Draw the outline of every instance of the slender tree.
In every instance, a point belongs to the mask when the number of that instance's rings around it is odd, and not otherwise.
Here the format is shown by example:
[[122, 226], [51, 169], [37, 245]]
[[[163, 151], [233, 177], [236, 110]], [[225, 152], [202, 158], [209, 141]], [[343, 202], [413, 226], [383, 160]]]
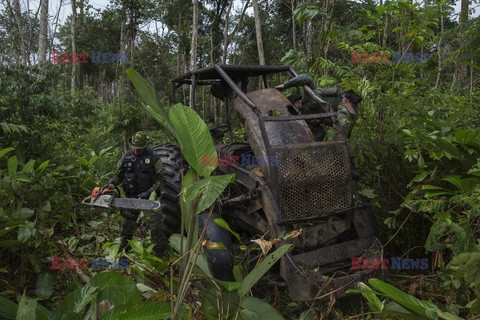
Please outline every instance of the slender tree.
[[[466, 31], [468, 22], [469, 0], [461, 0], [461, 11], [459, 16], [460, 36], [460, 41], [459, 48], [461, 53], [463, 54], [466, 41]], [[456, 74], [459, 84], [464, 84], [467, 80], [467, 65], [462, 61], [458, 61], [456, 64]]]
[[[72, 50], [72, 54], [77, 52], [76, 51], [76, 0], [71, 0], [72, 11], [71, 24], [71, 34]], [[71, 91], [72, 95], [73, 95], [76, 89], [76, 63], [71, 63], [72, 68], [71, 71]]]
[[257, 46], [258, 50], [259, 62], [260, 65], [265, 65], [265, 58], [264, 54], [263, 43], [261, 27], [261, 21], [258, 3], [258, 0], [252, 0], [252, 4], [254, 12], [255, 25], [256, 33]]
[[223, 38], [223, 46], [222, 63], [225, 64], [226, 64], [227, 55], [228, 37], [229, 21], [231, 10], [233, 6], [234, 0], [230, 0], [225, 19], [224, 29]]
[[48, 19], [48, 0], [41, 0], [40, 7], [41, 5], [40, 26], [39, 38], [38, 55], [38, 62], [41, 63], [45, 62], [47, 51], [47, 41]]
[[[190, 68], [192, 72], [196, 69], [197, 51], [198, 26], [198, 0], [193, 0], [193, 10], [192, 29], [191, 52]], [[194, 79], [194, 75], [192, 75], [192, 84], [190, 87], [190, 107], [195, 108], [195, 92]]]
[[21, 51], [21, 62], [24, 66], [28, 63], [26, 46], [24, 37], [24, 33], [22, 20], [21, 13], [21, 9], [19, 0], [13, 0], [13, 3], [14, 7], [12, 11], [15, 21], [18, 33]]

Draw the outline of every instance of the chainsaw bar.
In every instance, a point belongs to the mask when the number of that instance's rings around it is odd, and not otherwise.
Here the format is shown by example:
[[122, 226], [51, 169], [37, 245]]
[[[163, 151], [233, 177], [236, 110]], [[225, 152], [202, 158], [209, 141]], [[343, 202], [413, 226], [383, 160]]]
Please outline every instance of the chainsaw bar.
[[82, 202], [84, 204], [101, 207], [108, 208], [123, 208], [137, 210], [158, 210], [160, 207], [160, 202], [152, 200], [139, 199], [131, 198], [117, 198], [111, 195], [101, 195], [94, 199], [90, 197], [85, 198]]

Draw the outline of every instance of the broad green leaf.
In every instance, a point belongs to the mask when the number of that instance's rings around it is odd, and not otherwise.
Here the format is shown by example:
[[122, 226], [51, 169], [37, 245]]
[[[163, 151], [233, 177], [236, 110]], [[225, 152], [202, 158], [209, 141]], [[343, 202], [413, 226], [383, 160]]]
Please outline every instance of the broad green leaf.
[[[449, 320], [461, 320], [463, 319], [459, 317], [448, 312], [445, 312], [439, 309], [437, 309], [437, 312], [440, 319]], [[475, 313], [470, 312], [472, 313], [470, 314], [479, 314], [480, 309], [479, 311], [478, 308]], [[480, 306], [476, 306], [479, 307], [480, 307]], [[477, 300], [478, 302], [478, 299]]]
[[8, 148], [1, 149], [0, 152], [0, 158], [1, 158], [8, 153], [14, 150], [16, 148], [10, 147], [6, 147]]
[[412, 186], [414, 182], [420, 182], [424, 180], [431, 172], [429, 171], [422, 171], [414, 177], [407, 186], [408, 187]]
[[366, 299], [368, 304], [371, 311], [375, 312], [379, 312], [383, 311], [384, 303], [379, 300], [376, 294], [370, 287], [366, 286], [363, 282], [359, 282], [358, 285], [359, 289], [357, 290], [347, 290], [347, 293], [353, 292], [357, 292], [361, 293], [364, 298]]
[[[182, 183], [182, 189], [181, 196], [179, 197], [182, 213], [184, 220], [185, 231], [187, 231], [190, 223], [190, 219], [192, 215], [193, 201], [186, 201], [184, 196], [186, 188], [194, 183], [196, 178], [196, 174], [194, 169], [190, 168], [187, 173], [183, 176]], [[198, 239], [198, 228], [195, 228], [194, 233], [193, 239]]]
[[5, 241], [0, 241], [0, 248], [8, 248], [15, 247], [21, 245], [21, 242], [17, 240], [3, 240]]
[[47, 299], [50, 298], [53, 292], [53, 278], [51, 273], [43, 273], [41, 274], [40, 274], [37, 280], [35, 292], [37, 296], [43, 299]]
[[167, 123], [168, 119], [166, 112], [159, 106], [157, 98], [154, 90], [148, 83], [136, 70], [130, 68], [126, 70], [127, 75], [134, 86], [138, 92], [143, 101], [149, 106], [158, 114], [161, 116], [160, 122], [164, 127], [168, 129]]
[[88, 167], [89, 163], [88, 160], [83, 157], [79, 157], [78, 156], [77, 161], [81, 166]]
[[26, 241], [31, 237], [35, 235], [36, 231], [34, 222], [27, 221], [24, 226], [21, 226], [18, 231], [17, 240], [21, 242], [25, 242]]
[[238, 293], [240, 297], [244, 297], [248, 292], [258, 281], [287, 251], [294, 246], [290, 244], [286, 244], [277, 249], [266, 257], [263, 261], [248, 274], [243, 281]]
[[235, 174], [227, 174], [229, 175], [210, 176], [198, 181], [191, 185], [187, 186], [184, 193], [185, 201], [191, 201], [196, 198], [199, 198], [196, 209], [197, 214], [209, 208], [222, 193], [228, 184], [235, 181]]
[[[181, 235], [179, 234], [173, 234], [169, 239], [169, 243], [172, 248], [179, 253], [182, 252], [186, 252], [187, 247], [186, 249], [187, 240], [184, 236], [183, 239], [183, 250], [180, 250], [181, 242]], [[200, 269], [203, 273], [211, 278], [213, 278], [213, 276], [209, 268], [207, 259], [205, 257], [201, 252], [197, 258], [196, 263], [196, 264]]]
[[215, 286], [210, 285], [204, 293], [201, 301], [202, 303], [202, 310], [204, 314], [208, 320], [226, 319], [230, 319], [233, 314], [239, 309], [240, 299], [236, 292], [228, 292], [224, 290], [217, 290]]
[[90, 286], [94, 287], [98, 287], [99, 291], [97, 301], [108, 299], [115, 305], [119, 305], [127, 303], [133, 303], [141, 301], [140, 294], [135, 284], [135, 281], [131, 277], [123, 275], [119, 272], [104, 272], [93, 277], [89, 283]]
[[83, 288], [97, 288], [96, 299], [97, 303], [107, 299], [116, 306], [122, 305], [128, 303], [135, 303], [141, 301], [140, 293], [136, 287], [134, 280], [130, 276], [125, 276], [118, 272], [102, 272], [91, 278], [90, 282], [83, 287], [76, 289], [65, 297], [64, 301], [56, 308], [53, 314], [53, 319], [60, 319], [65, 314], [73, 312], [76, 302], [82, 300], [82, 292]]
[[18, 307], [18, 305], [14, 302], [1, 296], [0, 297], [0, 317], [3, 317], [4, 319], [13, 320], [16, 318], [17, 311]]
[[23, 295], [18, 306], [16, 318], [18, 320], [36, 320], [36, 315], [37, 301], [38, 300], [27, 297], [24, 293]]
[[315, 311], [311, 309], [310, 309], [302, 312], [299, 318], [299, 320], [314, 320], [315, 316]]
[[213, 220], [216, 224], [227, 230], [236, 237], [239, 242], [240, 240], [240, 235], [231, 229], [227, 222], [222, 218], [217, 218]]
[[15, 220], [24, 220], [29, 219], [32, 215], [33, 217], [34, 212], [32, 209], [26, 208], [21, 208], [11, 214], [11, 218]]
[[436, 320], [438, 317], [435, 307], [432, 303], [418, 299], [400, 290], [395, 287], [380, 280], [375, 278], [369, 279], [369, 284], [392, 300], [396, 302], [401, 306], [416, 315], [422, 316], [426, 319]]
[[283, 320], [284, 318], [269, 304], [257, 298], [251, 297], [247, 297], [242, 300], [241, 305], [241, 309], [250, 311], [259, 316], [258, 320], [259, 319], [264, 320]]
[[402, 307], [397, 303], [393, 301], [387, 303], [384, 308], [384, 313], [381, 315], [388, 316], [395, 316], [399, 318], [399, 319], [412, 320], [424, 320], [425, 318], [421, 316], [413, 314], [404, 308]]
[[13, 156], [8, 159], [7, 168], [8, 166], [8, 173], [10, 177], [14, 176], [17, 172], [18, 162], [16, 156]]
[[195, 169], [200, 176], [208, 177], [212, 171], [216, 168], [216, 165], [210, 166], [206, 166], [202, 165], [202, 155], [218, 156], [217, 155], [209, 129], [205, 123], [195, 111], [188, 107], [181, 104], [176, 104], [169, 109], [168, 115], [174, 129], [175, 130], [182, 153], [187, 162]]
[[50, 160], [47, 160], [43, 162], [37, 167], [36, 172], [38, 174], [42, 173], [49, 164], [50, 162]]
[[375, 199], [376, 195], [374, 190], [369, 188], [362, 188], [359, 192], [361, 195], [369, 199]]
[[461, 177], [459, 176], [448, 176], [448, 177], [441, 179], [448, 182], [449, 182], [455, 186], [458, 190], [462, 190], [462, 184]]
[[11, 220], [7, 222], [0, 225], [0, 237], [14, 230], [25, 223], [25, 221], [23, 220]]
[[133, 239], [129, 241], [129, 242], [133, 250], [139, 254], [143, 254], [144, 250], [142, 243], [136, 239]]
[[98, 288], [87, 285], [80, 290], [80, 299], [75, 300], [74, 305], [73, 311], [77, 313], [82, 312], [85, 306], [91, 302], [94, 301], [95, 304], [95, 300], [98, 293]]
[[239, 312], [240, 319], [245, 320], [261, 320], [261, 319], [260, 315], [256, 312], [252, 310], [248, 309], [241, 309]]
[[466, 130], [460, 129], [462, 130], [458, 130], [455, 134], [455, 138], [457, 142], [464, 145], [469, 144], [470, 144], [476, 139], [480, 132], [479, 130]]
[[151, 320], [170, 319], [170, 304], [166, 302], [156, 302], [143, 301], [141, 302], [123, 304], [125, 305], [116, 306], [101, 318], [101, 320]]
[[26, 163], [22, 169], [22, 172], [30, 174], [33, 173], [34, 169], [34, 166], [36, 161], [32, 159]]
[[84, 320], [84, 318], [80, 315], [77, 313], [71, 312], [67, 312], [63, 314], [62, 314], [59, 316], [55, 318], [55, 317], [52, 319], [69, 320]]

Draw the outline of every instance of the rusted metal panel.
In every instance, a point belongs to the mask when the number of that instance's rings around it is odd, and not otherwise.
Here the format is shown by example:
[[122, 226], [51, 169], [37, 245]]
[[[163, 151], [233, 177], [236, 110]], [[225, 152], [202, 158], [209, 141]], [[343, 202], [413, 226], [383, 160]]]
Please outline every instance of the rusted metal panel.
[[347, 259], [356, 256], [361, 256], [366, 249], [370, 246], [371, 241], [361, 240], [356, 239], [337, 244], [302, 253], [294, 255], [293, 259], [296, 263], [300, 263], [306, 267], [312, 267], [312, 268]]
[[[346, 290], [354, 288], [359, 281], [364, 281], [373, 276], [382, 277], [383, 273], [381, 269], [372, 269], [360, 270], [356, 272], [342, 276], [335, 274], [325, 274], [332, 271], [332, 267], [320, 268], [316, 269], [310, 268], [303, 268], [289, 252], [280, 260], [280, 268], [282, 277], [287, 281], [289, 294], [295, 301], [311, 301], [317, 299], [329, 299], [331, 294], [337, 299], [346, 296]], [[367, 247], [358, 256], [367, 259], [383, 259], [383, 248], [378, 239], [374, 238]], [[348, 261], [339, 262], [348, 269]]]
[[[297, 120], [290, 122], [266, 122], [265, 125], [267, 136], [266, 138], [272, 146], [279, 145], [314, 142], [315, 141], [310, 129], [304, 120]], [[238, 98], [234, 102], [234, 108], [245, 121], [245, 131], [250, 143], [250, 145], [255, 155], [264, 157], [269, 156], [273, 156], [276, 154], [267, 154], [267, 152], [259, 126], [259, 120], [257, 115], [242, 99]], [[277, 110], [280, 114], [285, 116], [289, 115], [287, 107], [290, 103], [287, 98], [276, 89], [265, 89], [246, 94], [258, 107], [261, 115], [267, 116], [271, 110]], [[266, 177], [270, 177], [270, 168], [264, 164], [261, 168]]]

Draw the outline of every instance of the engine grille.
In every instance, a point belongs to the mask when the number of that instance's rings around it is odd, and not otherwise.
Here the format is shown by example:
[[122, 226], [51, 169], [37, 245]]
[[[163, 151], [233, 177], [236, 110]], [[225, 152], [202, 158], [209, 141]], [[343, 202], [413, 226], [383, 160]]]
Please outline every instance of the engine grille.
[[352, 183], [349, 177], [349, 170], [350, 164], [348, 163], [346, 146], [344, 142], [322, 142], [320, 148], [318, 145], [290, 146], [275, 147], [275, 152], [278, 156], [277, 184], [279, 201], [283, 218], [289, 220], [316, 216], [322, 213], [350, 208], [352, 200]]

